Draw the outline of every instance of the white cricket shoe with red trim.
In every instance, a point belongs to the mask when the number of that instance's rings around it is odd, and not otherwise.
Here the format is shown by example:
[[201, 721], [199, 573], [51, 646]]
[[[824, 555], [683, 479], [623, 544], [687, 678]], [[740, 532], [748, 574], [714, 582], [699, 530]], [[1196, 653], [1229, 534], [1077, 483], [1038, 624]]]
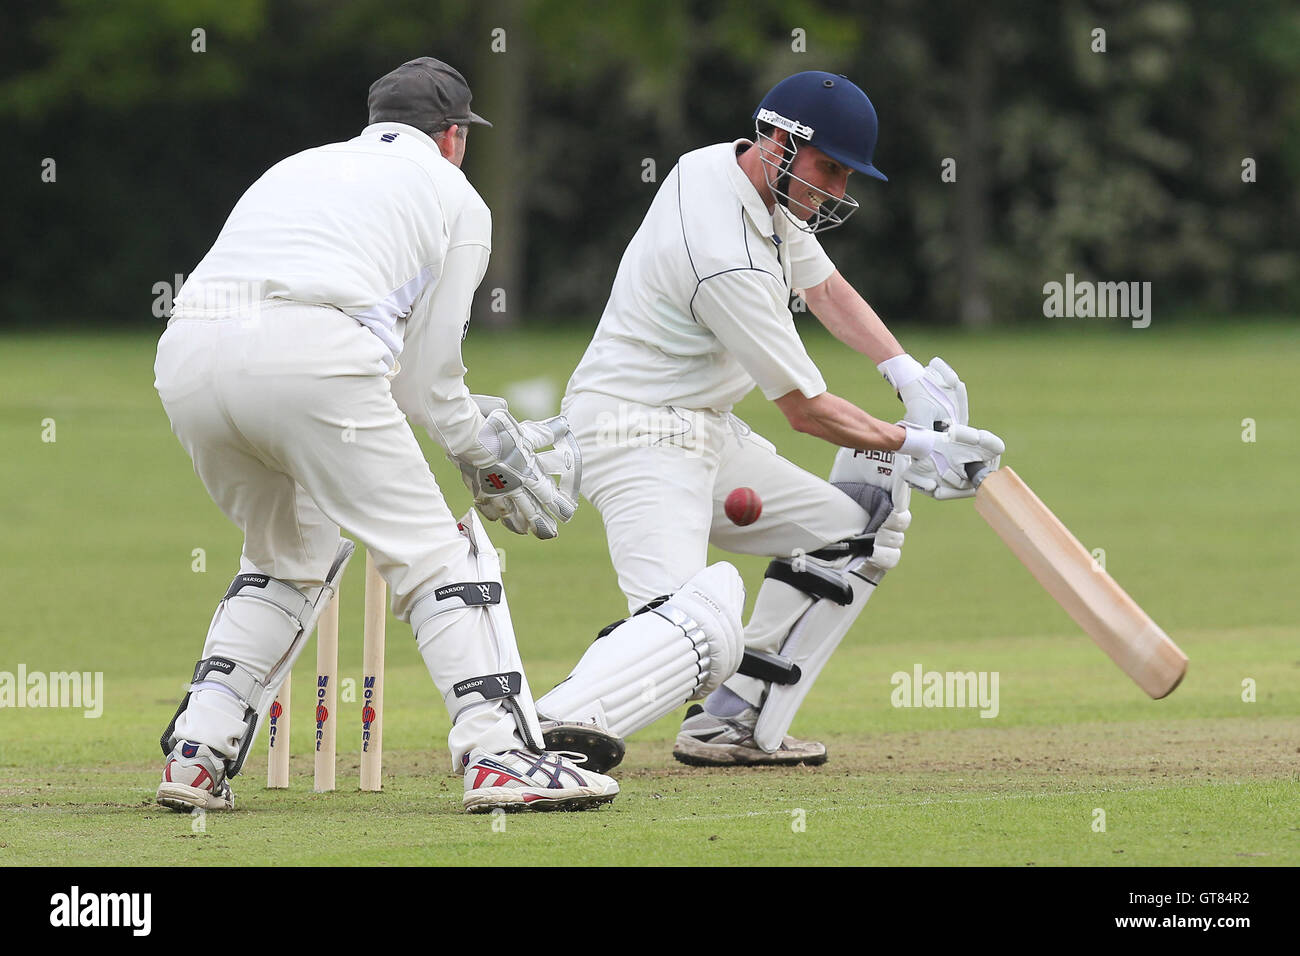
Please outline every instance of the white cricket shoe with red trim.
[[212, 810], [228, 810], [234, 807], [233, 793], [226, 777], [226, 764], [223, 758], [206, 745], [182, 740], [177, 743], [167, 758], [156, 799], [159, 804], [179, 812], [189, 812], [195, 809]]
[[465, 791], [463, 805], [466, 812], [475, 813], [495, 810], [584, 810], [612, 801], [619, 791], [618, 782], [607, 776], [584, 769], [569, 758], [573, 755], [550, 751], [538, 753], [517, 749], [494, 755], [476, 747], [465, 758]]

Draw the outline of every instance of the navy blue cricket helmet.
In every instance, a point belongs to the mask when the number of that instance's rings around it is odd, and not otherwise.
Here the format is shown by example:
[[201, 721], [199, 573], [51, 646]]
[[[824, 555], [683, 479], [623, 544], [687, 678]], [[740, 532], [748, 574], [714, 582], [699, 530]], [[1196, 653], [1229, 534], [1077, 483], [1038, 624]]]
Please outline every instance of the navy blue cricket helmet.
[[878, 134], [877, 114], [867, 95], [846, 77], [820, 71], [808, 71], [795, 74], [781, 81], [764, 96], [754, 114], [754, 119], [786, 130], [848, 167], [883, 181], [888, 178], [871, 164]]
[[[781, 81], [765, 95], [753, 115], [767, 185], [793, 223], [807, 232], [819, 232], [842, 224], [859, 206], [851, 196], [831, 197], [791, 171], [801, 142], [806, 143], [849, 168], [885, 182], [888, 178], [872, 164], [878, 129], [877, 113], [865, 93], [847, 78], [818, 70], [797, 73]], [[787, 131], [786, 144], [777, 143], [764, 129], [764, 125]], [[799, 184], [801, 199], [792, 194], [792, 183]]]

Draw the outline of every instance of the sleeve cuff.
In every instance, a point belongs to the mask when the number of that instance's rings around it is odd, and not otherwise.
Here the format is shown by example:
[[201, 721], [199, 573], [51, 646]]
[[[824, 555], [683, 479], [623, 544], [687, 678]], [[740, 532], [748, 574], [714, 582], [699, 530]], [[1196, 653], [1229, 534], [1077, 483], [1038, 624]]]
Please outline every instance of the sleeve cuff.
[[914, 462], [919, 459], [928, 458], [933, 450], [936, 435], [934, 431], [921, 428], [906, 422], [899, 422], [905, 429], [906, 433], [902, 446], [898, 449], [899, 453], [910, 456]]
[[925, 368], [907, 352], [888, 359], [878, 365], [877, 369], [891, 386], [897, 391], [924, 375]]

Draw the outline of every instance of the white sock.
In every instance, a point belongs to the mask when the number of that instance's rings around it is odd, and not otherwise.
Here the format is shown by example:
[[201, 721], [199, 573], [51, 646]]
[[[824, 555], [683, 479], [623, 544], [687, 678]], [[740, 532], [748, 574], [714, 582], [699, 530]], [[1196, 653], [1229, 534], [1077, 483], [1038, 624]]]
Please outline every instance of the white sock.
[[752, 706], [749, 702], [732, 691], [724, 684], [707, 697], [703, 704], [706, 712], [713, 716], [726, 718], [736, 716]]

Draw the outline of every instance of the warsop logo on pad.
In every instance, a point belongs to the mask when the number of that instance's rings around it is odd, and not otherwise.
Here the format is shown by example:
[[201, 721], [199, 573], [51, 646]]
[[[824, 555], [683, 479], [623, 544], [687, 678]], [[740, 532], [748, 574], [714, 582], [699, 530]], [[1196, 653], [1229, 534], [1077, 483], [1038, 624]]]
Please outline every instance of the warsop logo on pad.
[[448, 585], [437, 589], [434, 593], [435, 600], [441, 601], [453, 598], [459, 598], [466, 605], [486, 605], [499, 603], [501, 598], [502, 586], [499, 582], [466, 582]]
[[516, 671], [473, 678], [454, 685], [454, 692], [458, 698], [470, 693], [479, 693], [486, 699], [498, 699], [518, 695], [522, 689], [522, 674]]

